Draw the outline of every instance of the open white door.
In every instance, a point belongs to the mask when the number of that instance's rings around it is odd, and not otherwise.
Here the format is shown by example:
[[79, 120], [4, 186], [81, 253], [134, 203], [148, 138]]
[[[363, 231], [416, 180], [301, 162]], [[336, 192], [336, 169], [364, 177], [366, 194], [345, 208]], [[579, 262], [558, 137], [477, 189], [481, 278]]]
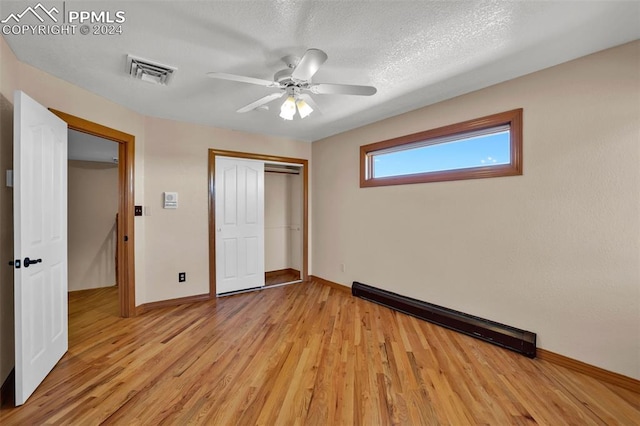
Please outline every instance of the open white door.
[[216, 290], [218, 294], [265, 286], [264, 255], [264, 162], [224, 157], [216, 157], [215, 172], [216, 274]]
[[17, 91], [14, 96], [14, 240], [15, 266], [14, 283], [15, 320], [15, 405], [22, 405], [65, 353], [68, 347], [67, 291], [67, 124], [22, 92]]

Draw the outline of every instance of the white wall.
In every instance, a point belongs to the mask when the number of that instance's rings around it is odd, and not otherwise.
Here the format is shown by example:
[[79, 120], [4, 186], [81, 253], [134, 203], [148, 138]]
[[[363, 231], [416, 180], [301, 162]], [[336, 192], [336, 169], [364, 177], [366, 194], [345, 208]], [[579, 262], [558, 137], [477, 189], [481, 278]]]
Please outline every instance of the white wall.
[[[539, 347], [635, 378], [640, 376], [640, 42], [634, 42], [313, 143], [313, 274], [349, 286], [354, 280], [538, 333]], [[524, 176], [359, 189], [359, 146], [520, 107], [524, 108]], [[345, 263], [347, 272], [341, 273], [339, 264]]]

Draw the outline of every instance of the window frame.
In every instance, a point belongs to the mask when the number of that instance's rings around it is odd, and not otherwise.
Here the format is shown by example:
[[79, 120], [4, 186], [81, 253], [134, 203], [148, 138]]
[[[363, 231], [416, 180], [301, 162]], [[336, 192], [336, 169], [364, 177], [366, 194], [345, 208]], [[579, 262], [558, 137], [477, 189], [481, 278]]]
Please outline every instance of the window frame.
[[[522, 123], [523, 109], [520, 108], [433, 129], [391, 139], [360, 146], [360, 188], [395, 185], [462, 180], [523, 175], [522, 145]], [[505, 125], [508, 125], [510, 134], [510, 163], [504, 164], [418, 173], [375, 178], [370, 175], [373, 169], [373, 162], [376, 152], [405, 146], [420, 142], [428, 144], [429, 141], [447, 137], [460, 136], [462, 140], [466, 133], [484, 130]]]

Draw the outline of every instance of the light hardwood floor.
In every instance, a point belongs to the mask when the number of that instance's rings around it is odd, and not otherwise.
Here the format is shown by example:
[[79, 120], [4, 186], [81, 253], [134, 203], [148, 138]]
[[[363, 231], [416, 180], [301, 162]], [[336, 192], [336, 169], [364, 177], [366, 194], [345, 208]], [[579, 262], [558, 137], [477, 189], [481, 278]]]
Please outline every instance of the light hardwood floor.
[[305, 283], [221, 298], [213, 301], [154, 310], [132, 319], [119, 319], [115, 289], [98, 290], [70, 296], [70, 342], [69, 351], [23, 407], [0, 410], [0, 425], [44, 424], [137, 424], [278, 425], [301, 424], [317, 425], [454, 424], [640, 425], [640, 395], [539, 360], [532, 360], [522, 356], [351, 296], [347, 293], [318, 283]]
[[265, 277], [265, 286], [269, 286], [301, 280], [300, 273], [299, 271], [291, 269], [285, 269], [277, 271], [266, 272]]

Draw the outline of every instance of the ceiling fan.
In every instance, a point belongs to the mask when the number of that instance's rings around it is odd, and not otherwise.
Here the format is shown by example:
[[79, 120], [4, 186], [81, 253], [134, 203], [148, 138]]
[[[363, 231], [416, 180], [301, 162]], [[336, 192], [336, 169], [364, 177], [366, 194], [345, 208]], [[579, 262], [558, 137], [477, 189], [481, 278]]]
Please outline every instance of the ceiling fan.
[[311, 79], [328, 57], [324, 51], [312, 48], [307, 50], [301, 58], [290, 56], [283, 58], [288, 67], [275, 73], [273, 81], [225, 73], [211, 72], [206, 75], [212, 78], [242, 82], [266, 87], [279, 89], [279, 92], [267, 95], [237, 110], [238, 114], [254, 110], [275, 100], [286, 96], [287, 98], [281, 107], [280, 117], [286, 120], [292, 120], [297, 111], [303, 119], [314, 110], [319, 109], [309, 94], [333, 95], [337, 94], [346, 95], [371, 96], [377, 92], [376, 87], [368, 86], [322, 83], [313, 83]]

